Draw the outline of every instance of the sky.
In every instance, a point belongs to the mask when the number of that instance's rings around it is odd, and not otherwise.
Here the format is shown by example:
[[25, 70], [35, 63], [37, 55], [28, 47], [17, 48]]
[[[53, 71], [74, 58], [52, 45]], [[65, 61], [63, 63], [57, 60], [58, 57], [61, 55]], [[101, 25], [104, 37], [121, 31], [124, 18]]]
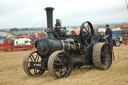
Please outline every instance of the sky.
[[53, 20], [55, 25], [56, 19], [61, 19], [62, 21], [62, 25], [65, 26], [77, 26], [81, 25], [81, 23], [85, 21], [89, 21], [93, 23], [94, 24], [102, 24], [123, 23], [127, 23], [128, 21], [128, 11], [126, 7], [125, 0], [0, 0], [0, 28], [11, 28], [16, 27], [20, 28], [25, 27], [46, 27], [46, 13], [44, 9], [47, 7], [53, 7], [55, 8], [53, 12]]

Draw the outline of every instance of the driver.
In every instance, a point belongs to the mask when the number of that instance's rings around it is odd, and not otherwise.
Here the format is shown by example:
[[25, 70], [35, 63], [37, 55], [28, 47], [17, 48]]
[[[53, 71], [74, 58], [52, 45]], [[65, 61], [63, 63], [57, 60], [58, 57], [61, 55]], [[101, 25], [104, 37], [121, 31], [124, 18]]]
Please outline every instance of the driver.
[[106, 32], [105, 30], [106, 35], [107, 36], [103, 38], [106, 39], [107, 39], [112, 52], [113, 48], [113, 44], [112, 37], [112, 31], [107, 23], [106, 28]]

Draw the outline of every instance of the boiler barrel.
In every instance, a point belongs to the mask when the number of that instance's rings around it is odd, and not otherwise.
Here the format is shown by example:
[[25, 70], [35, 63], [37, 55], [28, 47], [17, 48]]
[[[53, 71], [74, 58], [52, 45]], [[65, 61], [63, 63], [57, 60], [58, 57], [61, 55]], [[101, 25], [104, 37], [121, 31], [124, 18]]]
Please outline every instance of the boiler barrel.
[[43, 56], [44, 55], [46, 55], [55, 51], [60, 50], [72, 51], [76, 51], [80, 49], [80, 43], [73, 40], [58, 40], [46, 39], [42, 39], [37, 42], [37, 47], [36, 45], [39, 54]]

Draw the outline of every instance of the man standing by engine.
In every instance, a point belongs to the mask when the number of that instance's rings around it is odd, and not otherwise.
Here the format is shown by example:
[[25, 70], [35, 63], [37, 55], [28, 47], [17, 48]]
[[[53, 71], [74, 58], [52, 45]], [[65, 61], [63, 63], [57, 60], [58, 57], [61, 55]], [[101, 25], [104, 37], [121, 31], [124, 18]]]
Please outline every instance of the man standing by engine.
[[104, 39], [107, 39], [112, 52], [113, 48], [113, 44], [112, 35], [112, 31], [107, 23], [106, 28], [106, 32], [105, 30], [106, 37], [105, 35]]

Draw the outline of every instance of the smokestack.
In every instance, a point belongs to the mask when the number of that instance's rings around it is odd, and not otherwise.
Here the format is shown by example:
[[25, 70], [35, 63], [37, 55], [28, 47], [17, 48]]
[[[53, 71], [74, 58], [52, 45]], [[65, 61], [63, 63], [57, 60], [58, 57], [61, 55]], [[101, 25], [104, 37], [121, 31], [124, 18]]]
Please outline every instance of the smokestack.
[[46, 7], [45, 10], [46, 10], [47, 20], [47, 28], [50, 28], [50, 31], [53, 31], [53, 12], [54, 8], [52, 7]]

